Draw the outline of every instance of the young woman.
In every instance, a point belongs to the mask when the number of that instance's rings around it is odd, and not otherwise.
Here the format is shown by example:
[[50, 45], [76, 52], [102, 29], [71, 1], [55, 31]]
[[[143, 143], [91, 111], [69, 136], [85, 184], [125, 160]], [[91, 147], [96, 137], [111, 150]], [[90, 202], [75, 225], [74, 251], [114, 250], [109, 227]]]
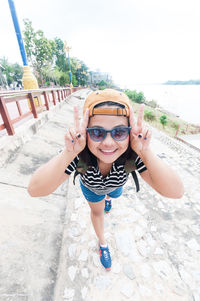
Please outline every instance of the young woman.
[[153, 153], [150, 147], [151, 135], [151, 131], [143, 124], [144, 105], [140, 105], [137, 121], [134, 117], [133, 110], [128, 97], [122, 92], [111, 89], [92, 92], [86, 99], [84, 104], [83, 113], [84, 114], [82, 123], [79, 122], [78, 109], [74, 107], [74, 126], [67, 130], [65, 137], [65, 148], [61, 153], [39, 168], [33, 175], [29, 184], [28, 191], [31, 196], [44, 196], [51, 193], [68, 178], [73, 171], [82, 170], [80, 173], [80, 183], [81, 189], [91, 209], [91, 218], [93, 226], [99, 241], [100, 262], [108, 271], [111, 267], [111, 259], [109, 249], [104, 236], [104, 211], [109, 212], [111, 208], [111, 202], [110, 198], [117, 198], [122, 194], [123, 186], [126, 182], [128, 178], [128, 172], [126, 167], [132, 165], [132, 170], [137, 169], [141, 177], [145, 181], [154, 189], [163, 196], [170, 198], [181, 198], [184, 191], [182, 183], [176, 172], [172, 169]]

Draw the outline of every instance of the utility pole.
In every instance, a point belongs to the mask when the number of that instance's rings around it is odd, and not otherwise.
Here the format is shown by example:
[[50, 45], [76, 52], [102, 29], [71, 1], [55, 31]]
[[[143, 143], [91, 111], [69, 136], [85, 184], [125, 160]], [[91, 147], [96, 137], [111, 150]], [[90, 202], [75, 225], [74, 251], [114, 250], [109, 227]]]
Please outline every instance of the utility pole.
[[[22, 81], [24, 88], [25, 89], [38, 89], [38, 83], [36, 78], [32, 72], [31, 71], [29, 66], [28, 65], [27, 58], [24, 45], [22, 36], [18, 20], [16, 12], [15, 5], [13, 0], [8, 0], [9, 5], [12, 18], [15, 30], [18, 43], [20, 49], [20, 53], [22, 58], [24, 68], [24, 72], [23, 76]], [[36, 106], [38, 106], [40, 101], [40, 105], [41, 105], [41, 101], [40, 98], [34, 98]]]
[[71, 48], [72, 47], [67, 46], [67, 42], [65, 40], [64, 44], [64, 48], [68, 56], [68, 62], [69, 68], [70, 82], [70, 86], [71, 94], [73, 91], [72, 77], [71, 70], [70, 59], [69, 52]]

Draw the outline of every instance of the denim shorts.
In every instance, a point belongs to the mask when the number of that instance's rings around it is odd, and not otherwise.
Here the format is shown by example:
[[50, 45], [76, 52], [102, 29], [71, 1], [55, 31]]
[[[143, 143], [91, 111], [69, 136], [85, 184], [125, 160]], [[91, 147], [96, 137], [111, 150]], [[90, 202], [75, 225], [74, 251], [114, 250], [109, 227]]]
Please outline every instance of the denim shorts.
[[[80, 186], [83, 194], [86, 200], [93, 203], [99, 202], [103, 200], [106, 196], [107, 195], [98, 195], [93, 192], [82, 184], [80, 180]], [[117, 198], [122, 195], [123, 187], [123, 186], [116, 188], [115, 190], [107, 194], [109, 196], [112, 198]]]

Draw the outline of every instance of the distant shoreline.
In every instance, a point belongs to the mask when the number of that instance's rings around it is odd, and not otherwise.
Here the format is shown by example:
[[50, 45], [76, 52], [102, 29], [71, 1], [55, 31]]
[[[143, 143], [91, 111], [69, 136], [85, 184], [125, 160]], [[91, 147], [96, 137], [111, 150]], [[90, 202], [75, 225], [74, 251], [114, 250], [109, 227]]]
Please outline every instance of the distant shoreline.
[[196, 80], [182, 81], [172, 81], [170, 80], [162, 84], [165, 85], [200, 85], [200, 80]]

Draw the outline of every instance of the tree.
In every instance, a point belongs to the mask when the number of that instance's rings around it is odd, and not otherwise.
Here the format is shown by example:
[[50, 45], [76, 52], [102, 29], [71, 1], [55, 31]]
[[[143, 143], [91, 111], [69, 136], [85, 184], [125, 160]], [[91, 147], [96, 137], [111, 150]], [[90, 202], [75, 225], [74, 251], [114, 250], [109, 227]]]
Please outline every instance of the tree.
[[14, 82], [18, 83], [21, 82], [23, 74], [23, 67], [21, 66], [17, 63], [12, 64], [8, 62], [8, 60], [5, 57], [1, 58], [0, 59], [0, 63], [2, 67], [1, 69], [1, 73], [5, 76], [4, 83], [6, 78], [6, 80], [8, 85], [12, 84]]
[[32, 22], [25, 18], [24, 23], [25, 27], [24, 34], [25, 47], [27, 55], [28, 60], [31, 64], [35, 71], [40, 83], [43, 83], [43, 72], [45, 68], [46, 67], [50, 64], [54, 64], [54, 56], [56, 49], [56, 43], [53, 41], [47, 39], [44, 35], [43, 31], [39, 30], [35, 32], [32, 26]]
[[161, 115], [160, 120], [160, 121], [163, 126], [163, 129], [167, 123], [167, 116], [165, 115]]
[[66, 86], [66, 84], [70, 82], [70, 76], [66, 73], [62, 72], [62, 74], [59, 79], [59, 84], [62, 86]]
[[71, 60], [72, 64], [71, 65], [72, 75], [75, 75], [76, 77], [77, 85], [79, 81], [79, 74], [80, 76], [80, 85], [83, 86], [87, 85], [88, 81], [88, 68], [84, 62], [76, 58], [72, 58]]
[[13, 70], [11, 65], [5, 57], [4, 57], [0, 59], [0, 63], [2, 67], [1, 70], [2, 74], [4, 74], [5, 78], [4, 76], [4, 80], [6, 80], [8, 85], [10, 85], [13, 81], [12, 72]]
[[144, 110], [144, 119], [150, 121], [152, 121], [156, 119], [156, 117], [154, 113], [152, 111], [148, 110]]
[[[63, 85], [70, 84], [69, 67], [68, 58], [64, 48], [64, 43], [60, 38], [56, 37], [54, 40], [55, 44], [56, 45], [54, 54], [55, 56], [55, 64], [62, 73], [60, 75], [60, 84]], [[88, 80], [87, 73], [88, 68], [83, 62], [78, 59], [74, 57], [73, 57], [71, 58], [70, 59], [70, 63], [72, 78], [72, 82], [73, 86], [77, 86], [79, 82], [79, 75], [80, 77], [80, 82], [81, 86], [86, 84]]]
[[135, 90], [132, 91], [127, 89], [126, 91], [125, 89], [125, 94], [133, 101], [138, 103], [142, 103], [145, 102], [145, 98], [143, 92], [138, 92]]
[[[63, 86], [70, 83], [69, 69], [68, 58], [65, 51], [64, 46], [64, 42], [60, 38], [56, 37], [53, 41], [46, 38], [42, 30], [34, 31], [31, 20], [25, 19], [24, 22], [25, 27], [24, 34], [25, 47], [27, 55], [28, 60], [34, 69], [36, 76], [39, 80], [40, 83], [50, 84], [50, 81], [56, 77], [56, 82]], [[85, 63], [76, 58], [71, 57], [70, 60], [70, 64], [72, 76], [72, 82], [73, 86], [78, 85], [79, 81], [81, 86], [87, 85], [88, 81], [88, 68]]]
[[98, 83], [96, 84], [99, 86], [108, 86], [108, 83], [106, 81], [102, 80]]
[[56, 37], [54, 40], [56, 46], [54, 54], [55, 54], [55, 63], [56, 65], [61, 71], [66, 72], [66, 71], [70, 69], [68, 69], [68, 62], [66, 58], [66, 53], [64, 49], [64, 43], [60, 38]]

